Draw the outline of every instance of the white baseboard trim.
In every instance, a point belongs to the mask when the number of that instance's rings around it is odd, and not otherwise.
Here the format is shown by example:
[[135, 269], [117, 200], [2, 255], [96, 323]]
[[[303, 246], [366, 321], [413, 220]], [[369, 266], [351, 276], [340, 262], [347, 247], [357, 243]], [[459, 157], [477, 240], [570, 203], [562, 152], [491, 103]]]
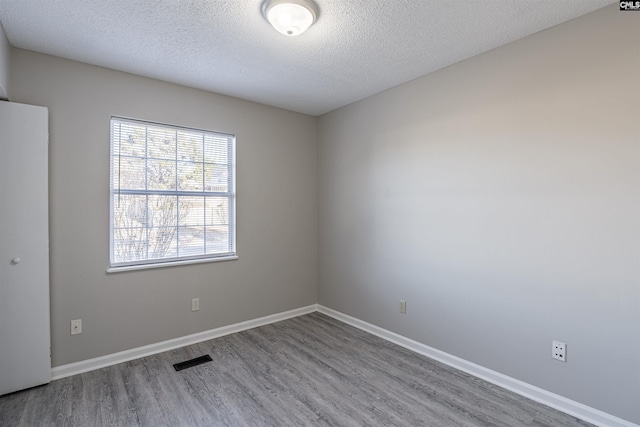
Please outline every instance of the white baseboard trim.
[[246, 321], [193, 334], [112, 354], [55, 367], [51, 369], [52, 380], [55, 380], [136, 359], [178, 348], [216, 338], [303, 315], [317, 311], [317, 303], [309, 306]]
[[340, 321], [370, 333], [391, 342], [465, 372], [523, 396], [598, 426], [609, 427], [640, 427], [638, 425], [604, 412], [516, 379], [452, 355], [358, 319], [318, 304], [318, 311]]

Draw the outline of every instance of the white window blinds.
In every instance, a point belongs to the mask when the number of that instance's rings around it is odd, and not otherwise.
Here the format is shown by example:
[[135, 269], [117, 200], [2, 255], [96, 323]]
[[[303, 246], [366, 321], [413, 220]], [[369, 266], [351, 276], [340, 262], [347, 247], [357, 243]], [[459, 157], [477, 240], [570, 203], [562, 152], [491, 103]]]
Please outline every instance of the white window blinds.
[[235, 256], [235, 139], [233, 135], [154, 123], [117, 117], [111, 117], [111, 179], [111, 267], [116, 267], [231, 256]]

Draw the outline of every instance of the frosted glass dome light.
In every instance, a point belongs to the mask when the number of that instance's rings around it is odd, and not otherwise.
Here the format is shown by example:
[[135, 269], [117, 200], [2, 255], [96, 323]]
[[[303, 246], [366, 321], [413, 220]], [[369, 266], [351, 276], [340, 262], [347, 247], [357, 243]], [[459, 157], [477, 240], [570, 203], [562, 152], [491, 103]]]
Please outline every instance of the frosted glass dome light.
[[264, 16], [278, 32], [288, 36], [296, 36], [301, 34], [305, 31], [316, 21], [318, 13], [317, 6], [310, 0], [266, 0], [262, 6], [262, 12]]

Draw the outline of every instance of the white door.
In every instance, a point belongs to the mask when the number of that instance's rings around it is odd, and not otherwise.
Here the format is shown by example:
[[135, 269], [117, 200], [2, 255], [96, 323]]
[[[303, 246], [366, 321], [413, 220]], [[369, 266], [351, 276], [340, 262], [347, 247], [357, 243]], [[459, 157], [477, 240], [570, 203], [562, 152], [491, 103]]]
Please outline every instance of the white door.
[[0, 395], [49, 382], [51, 373], [50, 344], [49, 266], [48, 241], [48, 112], [46, 108], [0, 101]]

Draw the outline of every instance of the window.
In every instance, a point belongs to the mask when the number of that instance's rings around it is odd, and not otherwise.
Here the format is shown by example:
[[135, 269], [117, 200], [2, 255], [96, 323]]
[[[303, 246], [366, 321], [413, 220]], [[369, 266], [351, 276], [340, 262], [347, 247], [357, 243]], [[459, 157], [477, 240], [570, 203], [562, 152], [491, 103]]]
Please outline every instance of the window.
[[111, 268], [194, 260], [209, 260], [235, 256], [235, 135], [173, 126], [117, 117], [112, 117], [110, 134], [111, 158], [110, 201]]

